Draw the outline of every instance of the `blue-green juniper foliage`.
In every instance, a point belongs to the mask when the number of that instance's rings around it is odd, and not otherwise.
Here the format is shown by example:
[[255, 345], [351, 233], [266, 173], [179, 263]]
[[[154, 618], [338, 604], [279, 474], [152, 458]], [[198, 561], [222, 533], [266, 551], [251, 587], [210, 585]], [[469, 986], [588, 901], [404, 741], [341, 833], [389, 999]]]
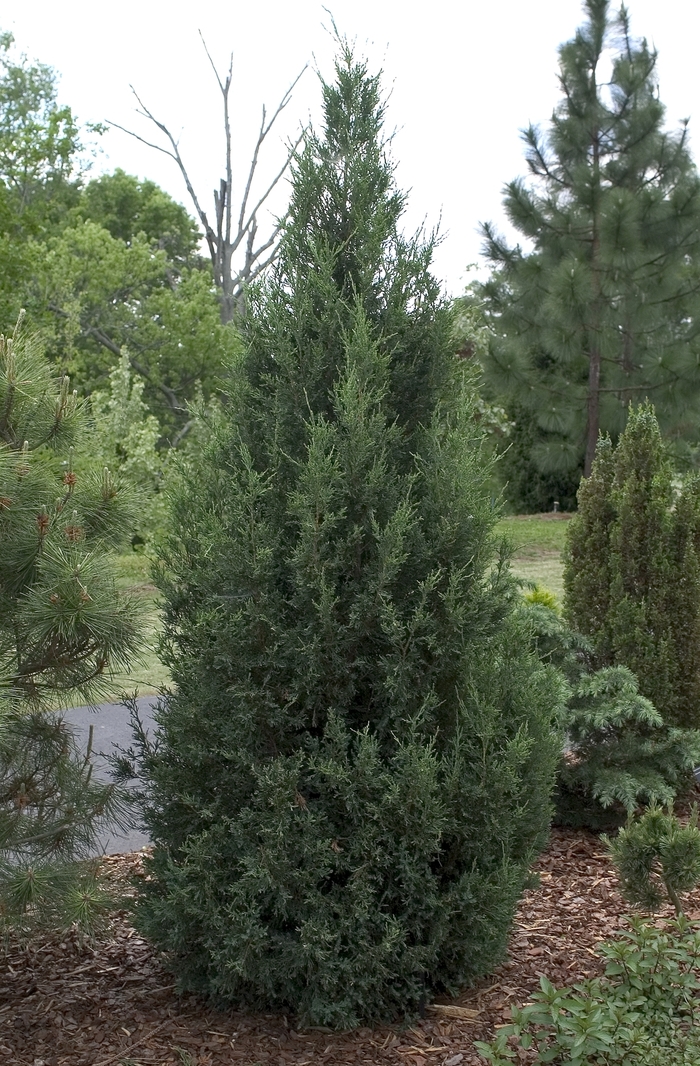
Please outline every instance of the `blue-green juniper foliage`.
[[430, 271], [433, 240], [400, 235], [405, 198], [397, 191], [382, 132], [384, 114], [379, 81], [343, 46], [333, 84], [323, 84], [325, 130], [310, 135], [294, 169], [291, 208], [278, 265], [269, 279], [251, 293], [240, 355], [232, 370], [226, 410], [197, 469], [185, 470], [173, 503], [172, 533], [162, 553], [160, 584], [165, 599], [165, 649], [176, 690], [161, 701], [155, 745], [141, 744], [141, 768], [147, 784], [146, 823], [156, 846], [139, 904], [139, 926], [168, 953], [182, 987], [203, 991], [223, 1003], [292, 1010], [306, 1022], [342, 1027], [413, 1012], [438, 989], [457, 990], [492, 969], [503, 957], [514, 911], [532, 859], [548, 831], [551, 786], [561, 740], [550, 727], [560, 710], [563, 681], [531, 653], [506, 566], [496, 558], [489, 476], [470, 410], [471, 394], [452, 352], [450, 312]]

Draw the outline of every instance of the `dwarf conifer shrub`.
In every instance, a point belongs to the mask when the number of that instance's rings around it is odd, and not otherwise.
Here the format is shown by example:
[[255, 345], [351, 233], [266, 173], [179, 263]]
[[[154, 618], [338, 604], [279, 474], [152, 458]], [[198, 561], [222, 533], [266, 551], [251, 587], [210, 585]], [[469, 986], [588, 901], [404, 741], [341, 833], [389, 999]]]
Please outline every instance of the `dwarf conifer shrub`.
[[451, 315], [430, 272], [433, 241], [400, 235], [404, 197], [396, 190], [381, 131], [384, 112], [378, 80], [343, 47], [334, 84], [323, 84], [324, 133], [311, 135], [294, 171], [291, 209], [273, 276], [250, 294], [240, 357], [232, 368], [229, 398], [210, 444], [173, 497], [172, 533], [162, 553], [160, 579], [165, 602], [165, 652], [177, 689], [160, 703], [155, 744], [140, 742], [141, 770], [147, 786], [145, 818], [155, 846], [138, 908], [139, 927], [168, 954], [182, 987], [207, 993], [223, 1003], [293, 1010], [307, 1023], [344, 1027], [413, 1011], [438, 989], [457, 990], [491, 969], [503, 957], [513, 914], [532, 859], [547, 834], [554, 769], [562, 740], [552, 726], [560, 711], [563, 682], [530, 651], [507, 568], [496, 559], [488, 470], [471, 412], [472, 399], [453, 351]]
[[641, 805], [667, 805], [687, 789], [692, 769], [700, 763], [700, 731], [667, 725], [651, 701], [640, 693], [637, 677], [624, 665], [597, 667], [591, 643], [573, 631], [543, 595], [528, 594], [526, 612], [539, 658], [561, 670], [569, 685], [562, 725], [566, 740], [559, 767], [555, 795], [555, 823], [594, 829], [612, 828], [625, 822]]
[[636, 674], [642, 694], [651, 700], [666, 724], [695, 729], [700, 728], [700, 482], [696, 476], [687, 476], [678, 492], [675, 487], [673, 471], [666, 453], [652, 405], [646, 404], [630, 410], [627, 426], [615, 448], [608, 438], [601, 438], [591, 476], [580, 483], [578, 514], [570, 521], [564, 577], [567, 615], [573, 627], [591, 641], [598, 666], [625, 665]]
[[694, 890], [700, 883], [700, 831], [698, 827], [698, 810], [696, 805], [687, 824], [682, 824], [670, 809], [667, 813], [658, 807], [650, 808], [637, 819], [632, 819], [608, 845], [620, 879], [624, 896], [632, 903], [651, 911], [659, 909], [663, 903], [670, 901], [679, 915], [683, 914], [681, 894]]

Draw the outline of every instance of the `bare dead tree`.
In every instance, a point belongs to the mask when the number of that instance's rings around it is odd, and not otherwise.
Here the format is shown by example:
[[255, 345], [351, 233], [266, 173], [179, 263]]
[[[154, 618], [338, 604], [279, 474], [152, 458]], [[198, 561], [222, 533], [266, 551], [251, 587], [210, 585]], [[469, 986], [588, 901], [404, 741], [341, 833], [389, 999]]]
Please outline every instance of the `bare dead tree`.
[[[150, 141], [115, 122], [109, 124], [168, 156], [177, 164], [205, 235], [220, 300], [221, 322], [227, 323], [244, 310], [244, 287], [259, 276], [277, 258], [282, 221], [278, 221], [269, 235], [258, 239], [258, 214], [287, 171], [304, 135], [303, 129], [294, 143], [288, 143], [285, 163], [256, 200], [253, 196], [253, 187], [262, 147], [276, 121], [291, 99], [293, 91], [307, 67], [305, 66], [287, 90], [269, 119], [264, 104], [259, 132], [249, 166], [243, 195], [235, 216], [232, 199], [233, 169], [233, 149], [230, 118], [229, 97], [233, 76], [233, 53], [231, 57], [226, 78], [222, 80], [200, 30], [200, 37], [222, 95], [225, 142], [225, 176], [214, 191], [214, 226], [210, 221], [197, 195], [180, 152], [178, 142], [166, 125], [155, 117], [132, 86], [131, 90], [138, 104], [137, 112], [154, 124], [166, 139], [168, 147]], [[234, 259], [239, 251], [242, 255], [234, 268]]]

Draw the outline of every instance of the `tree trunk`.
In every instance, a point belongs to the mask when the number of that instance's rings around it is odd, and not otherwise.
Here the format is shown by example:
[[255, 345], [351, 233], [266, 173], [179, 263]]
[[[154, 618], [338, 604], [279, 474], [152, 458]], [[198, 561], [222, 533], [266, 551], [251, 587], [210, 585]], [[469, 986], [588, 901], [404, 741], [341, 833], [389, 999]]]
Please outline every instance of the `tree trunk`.
[[594, 286], [593, 318], [590, 331], [593, 339], [589, 354], [589, 369], [587, 393], [587, 419], [586, 446], [583, 477], [589, 477], [595, 457], [600, 425], [599, 401], [601, 365], [600, 330], [601, 307], [600, 258], [599, 200], [600, 196], [600, 148], [599, 131], [595, 130], [593, 138], [593, 155], [594, 197], [592, 227], [592, 270]]
[[597, 343], [592, 346], [589, 357], [589, 366], [587, 408], [587, 435], [584, 468], [584, 477], [589, 477], [591, 473], [593, 462], [595, 458], [599, 429], [599, 401], [601, 356], [599, 347]]

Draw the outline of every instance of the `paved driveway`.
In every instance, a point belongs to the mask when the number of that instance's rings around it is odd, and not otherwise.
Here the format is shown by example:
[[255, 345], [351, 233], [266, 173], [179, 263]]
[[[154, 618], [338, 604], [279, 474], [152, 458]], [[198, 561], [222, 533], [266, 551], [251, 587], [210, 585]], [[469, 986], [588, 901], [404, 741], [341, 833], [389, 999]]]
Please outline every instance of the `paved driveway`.
[[[103, 704], [96, 707], [77, 707], [64, 712], [64, 717], [73, 727], [78, 735], [87, 743], [89, 728], [93, 725], [93, 758], [96, 773], [101, 777], [109, 777], [104, 756], [112, 753], [115, 747], [129, 748], [133, 742], [129, 721], [129, 711], [121, 704]], [[100, 851], [112, 854], [137, 850], [148, 843], [148, 837], [141, 831], [135, 829], [125, 834], [113, 833], [105, 836], [101, 841]], [[140, 716], [146, 728], [153, 725], [152, 710], [158, 697], [148, 696], [137, 700]]]

